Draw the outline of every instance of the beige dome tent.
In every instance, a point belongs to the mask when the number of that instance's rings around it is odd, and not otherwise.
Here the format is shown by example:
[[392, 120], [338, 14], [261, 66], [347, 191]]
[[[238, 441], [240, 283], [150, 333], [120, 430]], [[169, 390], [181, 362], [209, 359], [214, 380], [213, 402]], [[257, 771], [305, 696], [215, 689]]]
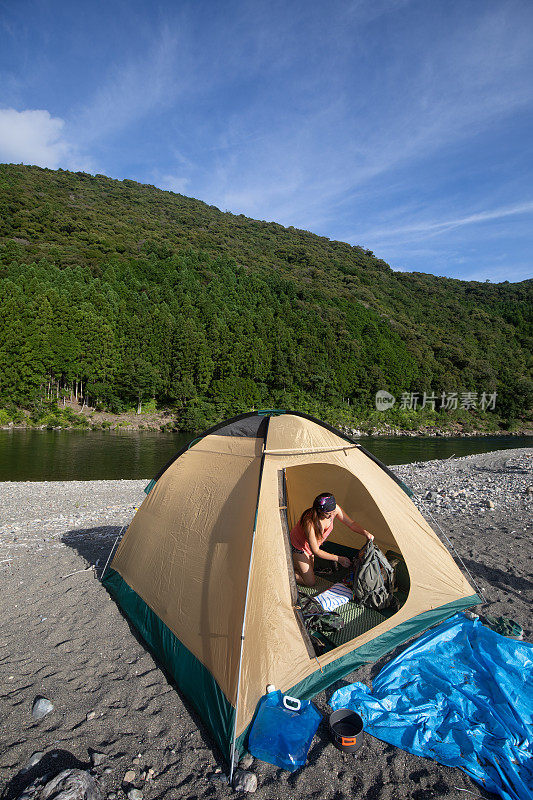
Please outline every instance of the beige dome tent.
[[[120, 543], [103, 582], [154, 653], [195, 706], [231, 765], [245, 747], [247, 730], [267, 684], [305, 700], [366, 662], [374, 660], [415, 634], [465, 608], [481, 602], [440, 540], [409, 498], [410, 492], [384, 465], [342, 433], [303, 414], [270, 411], [244, 415], [211, 429], [178, 454], [147, 487], [147, 495]], [[317, 657], [303, 626], [298, 606], [288, 531], [320, 491], [332, 491], [342, 509], [372, 533], [383, 552], [396, 553], [404, 565], [404, 593], [399, 611], [388, 614], [355, 608], [335, 647]], [[364, 538], [336, 523], [327, 545], [340, 550], [362, 546]]]

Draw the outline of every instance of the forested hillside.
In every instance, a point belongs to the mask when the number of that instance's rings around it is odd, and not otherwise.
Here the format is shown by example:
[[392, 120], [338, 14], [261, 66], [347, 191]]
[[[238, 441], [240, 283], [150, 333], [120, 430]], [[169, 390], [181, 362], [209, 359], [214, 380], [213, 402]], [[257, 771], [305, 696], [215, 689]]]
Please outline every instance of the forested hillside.
[[0, 402], [27, 406], [39, 399], [83, 394], [90, 402], [115, 411], [153, 399], [176, 410], [182, 428], [192, 429], [253, 407], [296, 408], [346, 420], [372, 409], [375, 390], [387, 389], [397, 397], [403, 392], [497, 391], [499, 416], [514, 419], [531, 408], [532, 282], [496, 284], [458, 281], [419, 273], [396, 273], [369, 251], [302, 231], [223, 212], [199, 201], [126, 180], [13, 165], [1, 165], [0, 174]]

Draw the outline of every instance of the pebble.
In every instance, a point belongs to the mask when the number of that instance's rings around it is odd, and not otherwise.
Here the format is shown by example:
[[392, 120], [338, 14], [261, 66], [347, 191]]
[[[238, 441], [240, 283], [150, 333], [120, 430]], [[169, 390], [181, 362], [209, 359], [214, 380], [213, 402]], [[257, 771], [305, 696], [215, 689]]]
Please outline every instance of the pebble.
[[89, 721], [95, 718], [96, 716], [96, 712], [94, 711], [89, 711], [86, 716], [86, 720]]
[[94, 766], [98, 766], [102, 764], [106, 759], [107, 758], [106, 754], [94, 751], [93, 751], [90, 756], [92, 765]]
[[39, 720], [45, 716], [53, 710], [54, 706], [52, 702], [48, 699], [42, 696], [37, 696], [34, 700], [32, 707], [32, 716], [34, 720]]
[[517, 503], [521, 504], [524, 511], [528, 513], [530, 497], [533, 493], [532, 477], [533, 463], [531, 447], [513, 450], [499, 451], [462, 457], [391, 466], [392, 471], [414, 492], [413, 500], [423, 514], [438, 515], [453, 513], [471, 516], [482, 516], [488, 511], [515, 512]]
[[127, 770], [125, 774], [123, 779], [123, 783], [130, 783], [134, 781], [135, 779], [136, 774], [134, 770]]
[[85, 770], [73, 769], [68, 769], [61, 772], [43, 786], [37, 783], [30, 787], [36, 789], [32, 793], [29, 786], [20, 797], [19, 800], [36, 800], [40, 798], [54, 798], [54, 800], [100, 800], [101, 794], [98, 784], [91, 774]]
[[249, 753], [246, 753], [241, 759], [239, 762], [239, 767], [243, 770], [248, 770], [252, 765], [254, 761], [254, 757]]
[[133, 788], [129, 790], [127, 795], [129, 800], [143, 800], [143, 792], [139, 789]]
[[257, 788], [257, 776], [252, 772], [247, 771], [240, 769], [236, 769], [233, 778], [233, 787], [236, 792], [255, 792]]

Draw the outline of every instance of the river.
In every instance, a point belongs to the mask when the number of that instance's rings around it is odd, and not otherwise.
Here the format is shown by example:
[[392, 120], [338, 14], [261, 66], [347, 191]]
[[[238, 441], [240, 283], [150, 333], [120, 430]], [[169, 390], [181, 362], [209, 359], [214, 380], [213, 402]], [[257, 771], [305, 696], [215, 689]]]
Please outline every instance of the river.
[[[154, 432], [71, 431], [56, 431], [20, 429], [0, 430], [0, 481], [47, 481], [125, 479], [150, 479], [181, 448], [191, 440], [192, 435]], [[362, 437], [359, 442], [387, 465], [447, 458], [510, 448], [533, 447], [533, 436], [481, 436], [458, 438], [430, 437]]]

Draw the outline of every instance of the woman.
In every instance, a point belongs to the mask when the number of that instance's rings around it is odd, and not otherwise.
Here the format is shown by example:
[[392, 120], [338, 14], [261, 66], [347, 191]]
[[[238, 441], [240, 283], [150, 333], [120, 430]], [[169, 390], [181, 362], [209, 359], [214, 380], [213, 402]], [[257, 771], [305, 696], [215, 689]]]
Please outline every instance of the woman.
[[290, 537], [293, 553], [293, 561], [297, 583], [310, 587], [314, 586], [316, 582], [314, 571], [314, 556], [330, 561], [339, 563], [341, 567], [348, 567], [352, 564], [349, 558], [324, 551], [320, 547], [331, 533], [335, 517], [354, 532], [361, 534], [368, 540], [373, 540], [374, 536], [355, 522], [351, 520], [341, 507], [337, 505], [333, 495], [329, 493], [322, 493], [316, 497], [311, 508], [306, 509], [302, 514], [299, 521], [290, 532]]

